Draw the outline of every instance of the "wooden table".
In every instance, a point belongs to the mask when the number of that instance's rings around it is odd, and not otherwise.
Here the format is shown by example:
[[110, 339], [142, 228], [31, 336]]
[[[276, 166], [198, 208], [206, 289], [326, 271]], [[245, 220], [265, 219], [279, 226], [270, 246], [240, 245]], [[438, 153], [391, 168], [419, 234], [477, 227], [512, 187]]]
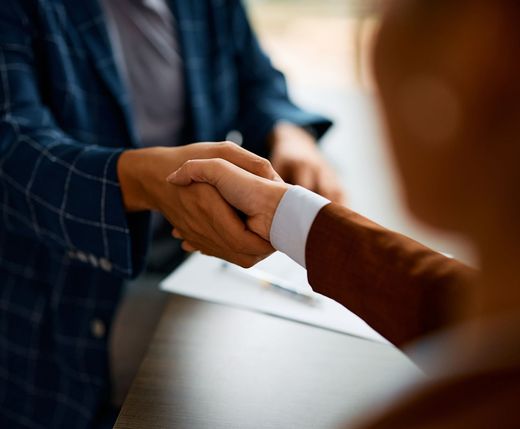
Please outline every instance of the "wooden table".
[[257, 313], [172, 295], [139, 372], [127, 397], [115, 426], [118, 429], [164, 428], [217, 429], [259, 429], [284, 428], [307, 429], [335, 428], [346, 418], [356, 415], [384, 385], [399, 380], [405, 375], [416, 374], [417, 370], [402, 354], [393, 347]]

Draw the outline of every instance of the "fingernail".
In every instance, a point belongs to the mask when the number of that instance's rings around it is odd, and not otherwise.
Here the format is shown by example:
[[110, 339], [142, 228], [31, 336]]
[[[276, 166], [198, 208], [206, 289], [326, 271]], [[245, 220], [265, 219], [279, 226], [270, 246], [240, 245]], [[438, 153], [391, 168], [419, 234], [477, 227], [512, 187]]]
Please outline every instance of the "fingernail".
[[167, 182], [171, 183], [174, 182], [175, 179], [177, 175], [177, 171], [176, 171], [172, 173], [166, 178]]

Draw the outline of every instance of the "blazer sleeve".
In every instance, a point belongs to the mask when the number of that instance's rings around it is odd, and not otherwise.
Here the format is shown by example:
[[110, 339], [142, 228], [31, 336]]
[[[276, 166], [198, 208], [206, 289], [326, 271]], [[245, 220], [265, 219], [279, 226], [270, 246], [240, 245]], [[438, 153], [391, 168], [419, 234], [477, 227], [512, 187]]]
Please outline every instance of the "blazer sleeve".
[[125, 277], [135, 276], [143, 264], [148, 228], [147, 214], [128, 216], [125, 212], [117, 176], [117, 160], [123, 150], [83, 144], [71, 138], [56, 124], [52, 115], [41, 100], [38, 79], [35, 71], [30, 22], [21, 9], [18, 2], [7, 0], [0, 8], [0, 194], [3, 227], [17, 235], [39, 241], [48, 247], [89, 264], [96, 260], [98, 268]]
[[306, 245], [306, 259], [309, 281], [315, 291], [330, 297], [348, 308], [359, 316], [391, 342], [399, 346], [456, 322], [460, 316], [460, 307], [476, 282], [477, 272], [457, 261], [446, 257], [402, 235], [388, 230], [339, 205], [329, 204], [320, 211], [311, 228]]
[[233, 0], [232, 5], [232, 40], [235, 46], [235, 55], [239, 81], [240, 100], [239, 105], [238, 129], [244, 136], [244, 147], [264, 157], [269, 155], [266, 143], [268, 135], [278, 121], [287, 121], [309, 129], [318, 139], [329, 129], [332, 124], [330, 120], [320, 115], [303, 110], [298, 107], [290, 100], [284, 75], [272, 65], [271, 61], [260, 46], [254, 32], [251, 27], [241, 0]]

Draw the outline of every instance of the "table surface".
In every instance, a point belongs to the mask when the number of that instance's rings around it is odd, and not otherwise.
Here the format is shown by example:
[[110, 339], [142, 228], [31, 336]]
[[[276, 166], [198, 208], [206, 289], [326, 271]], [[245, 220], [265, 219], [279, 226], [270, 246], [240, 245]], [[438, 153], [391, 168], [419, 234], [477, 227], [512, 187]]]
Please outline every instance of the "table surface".
[[179, 296], [172, 294], [152, 342], [115, 425], [116, 429], [164, 428], [217, 429], [248, 429], [293, 428], [304, 429], [335, 428], [347, 419], [357, 415], [363, 408], [368, 406], [383, 384], [396, 384], [404, 377], [415, 375], [419, 371], [394, 347], [269, 316]]

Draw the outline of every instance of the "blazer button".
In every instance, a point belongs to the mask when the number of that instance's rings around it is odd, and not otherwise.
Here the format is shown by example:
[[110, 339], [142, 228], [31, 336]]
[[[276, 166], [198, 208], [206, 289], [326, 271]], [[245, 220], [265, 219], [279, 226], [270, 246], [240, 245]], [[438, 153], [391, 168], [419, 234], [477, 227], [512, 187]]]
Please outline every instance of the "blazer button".
[[99, 261], [99, 265], [103, 270], [107, 272], [111, 272], [112, 270], [112, 263], [108, 260], [105, 258], [101, 258]]
[[76, 255], [78, 260], [84, 263], [86, 263], [88, 260], [88, 255], [81, 251], [78, 251]]
[[91, 332], [94, 337], [98, 339], [100, 339], [104, 338], [106, 332], [106, 328], [104, 323], [102, 320], [98, 319], [94, 319], [91, 323]]
[[91, 265], [96, 268], [97, 267], [98, 267], [99, 262], [97, 258], [93, 255], [91, 254], [90, 253], [88, 257]]

